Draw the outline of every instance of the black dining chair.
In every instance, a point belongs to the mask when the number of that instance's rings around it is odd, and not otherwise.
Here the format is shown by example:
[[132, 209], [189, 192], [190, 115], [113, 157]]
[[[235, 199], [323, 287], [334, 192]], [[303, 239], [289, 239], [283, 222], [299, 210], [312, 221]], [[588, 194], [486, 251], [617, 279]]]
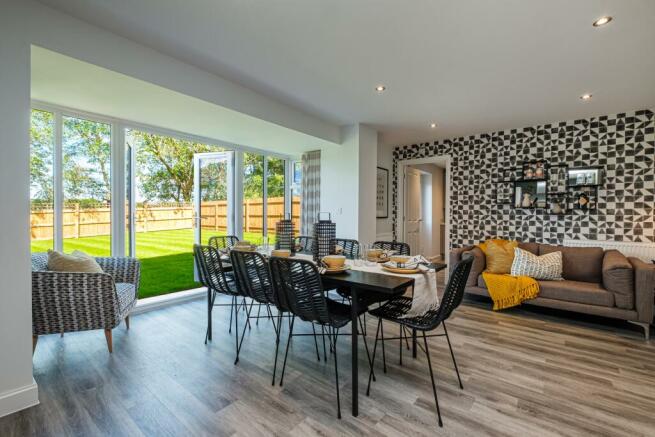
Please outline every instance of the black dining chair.
[[336, 238], [334, 241], [336, 245], [340, 246], [343, 250], [342, 255], [346, 256], [346, 258], [351, 259], [355, 259], [359, 256], [360, 252], [360, 245], [358, 241], [353, 239]]
[[350, 323], [350, 306], [328, 299], [324, 291], [318, 269], [312, 261], [296, 259], [271, 257], [270, 264], [272, 275], [278, 297], [278, 304], [283, 308], [287, 308], [295, 317], [291, 320], [280, 382], [282, 387], [290, 343], [292, 338], [295, 318], [321, 325], [327, 330], [329, 341], [334, 354], [334, 359], [337, 399], [337, 405], [338, 417], [341, 419], [337, 353], [336, 345], [339, 329]]
[[195, 262], [201, 284], [208, 288], [208, 319], [205, 343], [212, 340], [212, 311], [214, 306], [222, 306], [226, 304], [215, 304], [217, 294], [227, 295], [231, 297], [230, 310], [230, 324], [229, 331], [231, 334], [232, 322], [232, 318], [238, 310], [237, 300], [239, 293], [233, 276], [230, 272], [226, 272], [221, 259], [221, 255], [216, 247], [195, 244], [193, 247]]
[[[373, 359], [367, 387], [367, 396], [369, 396], [378, 340], [381, 335], [381, 341], [395, 340], [401, 337], [385, 338], [383, 328], [383, 320], [392, 321], [422, 333], [423, 340], [429, 368], [435, 402], [438, 416], [438, 426], [443, 427], [439, 406], [435, 381], [428, 346], [427, 337], [445, 336], [447, 341], [453, 363], [457, 376], [460, 388], [463, 390], [463, 386], [446, 326], [446, 321], [460, 304], [463, 298], [465, 285], [469, 275], [473, 261], [473, 256], [459, 262], [451, 274], [439, 306], [436, 310], [429, 311], [423, 315], [415, 317], [405, 317], [411, 307], [412, 299], [404, 296], [393, 299], [380, 307], [368, 312], [373, 316], [378, 317], [378, 324], [375, 343], [373, 350]], [[439, 325], [443, 326], [444, 334], [438, 334], [426, 335], [426, 332], [437, 329]]]
[[220, 250], [229, 249], [233, 248], [239, 241], [239, 237], [232, 235], [227, 235], [223, 236], [214, 236], [210, 237], [208, 241], [208, 245], [216, 248]]
[[399, 255], [405, 255], [410, 256], [410, 248], [409, 244], [403, 242], [391, 241], [377, 241], [373, 243], [372, 248], [387, 250], [391, 250], [395, 251]]
[[295, 238], [295, 243], [297, 248], [298, 248], [297, 252], [301, 253], [312, 254], [313, 238], [309, 236], [300, 236]]

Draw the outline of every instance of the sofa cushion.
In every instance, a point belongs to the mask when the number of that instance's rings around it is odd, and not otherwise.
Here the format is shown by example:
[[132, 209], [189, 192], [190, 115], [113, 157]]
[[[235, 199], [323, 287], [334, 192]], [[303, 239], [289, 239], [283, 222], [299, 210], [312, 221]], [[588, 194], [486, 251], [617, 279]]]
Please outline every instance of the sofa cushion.
[[501, 274], [509, 274], [514, 257], [514, 250], [519, 244], [515, 241], [489, 241], [486, 246], [486, 271], [490, 273]]
[[510, 274], [514, 276], [527, 276], [539, 280], [562, 280], [562, 271], [563, 267], [562, 258], [562, 253], [558, 251], [540, 256], [535, 255], [525, 250], [519, 248], [515, 248], [515, 255]]
[[634, 273], [632, 265], [626, 257], [620, 252], [616, 250], [608, 250], [603, 258], [602, 271], [603, 286], [608, 290], [615, 294], [615, 303], [618, 308], [627, 309], [634, 309]]
[[487, 289], [487, 287], [482, 275], [481, 273], [477, 278], [477, 286], [481, 288]]
[[126, 283], [115, 283], [118, 298], [119, 308], [119, 312], [123, 313], [136, 298], [136, 292], [134, 284]]
[[48, 250], [48, 259], [47, 266], [49, 271], [68, 272], [95, 273], [103, 273], [103, 270], [94, 258], [83, 252], [76, 250], [69, 254], [64, 253], [52, 250]]
[[535, 255], [539, 255], [539, 245], [538, 243], [528, 242], [522, 242], [524, 243], [519, 243], [518, 246], [519, 248], [527, 251]]
[[476, 246], [471, 249], [462, 253], [462, 259], [465, 259], [466, 257], [473, 256], [473, 264], [471, 268], [471, 272], [467, 280], [467, 286], [472, 286], [476, 285], [477, 277], [486, 267], [486, 260], [485, 255], [479, 247]]
[[614, 307], [614, 294], [603, 288], [601, 284], [568, 280], [562, 281], [539, 281], [540, 290], [539, 297], [557, 300], [573, 302], [584, 304], [610, 307]]
[[599, 284], [602, 282], [602, 266], [604, 251], [602, 248], [587, 247], [571, 247], [547, 245], [540, 245], [539, 250], [539, 255], [542, 255], [558, 251], [562, 251], [563, 261], [563, 278], [567, 280], [585, 282], [589, 282]]

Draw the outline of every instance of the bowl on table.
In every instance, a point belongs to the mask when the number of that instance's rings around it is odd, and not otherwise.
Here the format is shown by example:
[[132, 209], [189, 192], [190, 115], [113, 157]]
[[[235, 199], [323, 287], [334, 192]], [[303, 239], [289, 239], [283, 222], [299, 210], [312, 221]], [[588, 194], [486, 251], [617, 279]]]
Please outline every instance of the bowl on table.
[[322, 258], [322, 261], [328, 270], [339, 270], [344, 269], [345, 265], [346, 257], [342, 255], [329, 255]]
[[286, 258], [290, 257], [291, 253], [291, 251], [287, 249], [275, 249], [271, 251], [271, 256], [277, 257]]

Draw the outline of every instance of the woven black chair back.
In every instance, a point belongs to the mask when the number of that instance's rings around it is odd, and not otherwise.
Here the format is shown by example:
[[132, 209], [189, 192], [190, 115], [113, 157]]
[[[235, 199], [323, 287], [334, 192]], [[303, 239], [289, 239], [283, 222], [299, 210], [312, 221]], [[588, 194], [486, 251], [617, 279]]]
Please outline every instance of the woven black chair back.
[[211, 236], [208, 242], [208, 245], [214, 247], [218, 249], [229, 249], [235, 246], [239, 240], [237, 236], [231, 235], [224, 236]]
[[222, 263], [220, 253], [216, 247], [200, 245], [195, 244], [193, 248], [194, 252], [194, 257], [200, 280], [203, 285], [220, 293], [232, 295], [237, 294], [229, 286]]
[[296, 243], [296, 245], [300, 247], [300, 248], [296, 251], [300, 253], [310, 254], [312, 253], [313, 245], [313, 238], [309, 236], [300, 236], [295, 239]]
[[457, 264], [450, 275], [444, 294], [441, 300], [440, 305], [431, 324], [435, 328], [443, 321], [448, 319], [452, 313], [461, 303], [463, 299], [466, 284], [473, 262], [473, 257], [467, 257]]
[[358, 257], [360, 252], [360, 246], [358, 240], [348, 239], [343, 239], [337, 238], [335, 240], [335, 244], [341, 246], [343, 249], [343, 255], [350, 259], [354, 259]]
[[260, 303], [265, 303], [276, 304], [276, 298], [268, 264], [264, 256], [259, 253], [236, 250], [230, 251], [230, 258], [238, 288], [242, 294], [255, 300]]
[[410, 246], [406, 243], [402, 242], [390, 241], [375, 241], [372, 246], [374, 248], [386, 250], [391, 250], [395, 251], [399, 255], [403, 255], [410, 256]]
[[330, 318], [327, 303], [318, 269], [311, 261], [296, 259], [272, 257], [269, 261], [273, 280], [278, 298], [278, 304], [303, 320], [325, 324], [330, 324]]

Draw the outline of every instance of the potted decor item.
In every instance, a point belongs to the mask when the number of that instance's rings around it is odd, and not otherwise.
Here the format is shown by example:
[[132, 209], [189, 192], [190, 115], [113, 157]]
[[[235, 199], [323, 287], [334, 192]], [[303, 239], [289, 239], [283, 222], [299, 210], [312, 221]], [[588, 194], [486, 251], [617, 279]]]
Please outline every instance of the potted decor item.
[[531, 167], [527, 167], [524, 171], [524, 178], [527, 179], [532, 179], [534, 176], [534, 172], [532, 168]]
[[563, 209], [559, 202], [555, 201], [552, 201], [550, 207], [551, 213], [556, 214], [561, 214], [563, 211]]
[[524, 193], [523, 196], [522, 203], [521, 201], [521, 206], [525, 208], [528, 208], [532, 206], [532, 198], [530, 194], [531, 193]]
[[536, 164], [535, 177], [535, 178], [542, 179], [545, 177], [544, 165], [543, 162], [539, 162]]

